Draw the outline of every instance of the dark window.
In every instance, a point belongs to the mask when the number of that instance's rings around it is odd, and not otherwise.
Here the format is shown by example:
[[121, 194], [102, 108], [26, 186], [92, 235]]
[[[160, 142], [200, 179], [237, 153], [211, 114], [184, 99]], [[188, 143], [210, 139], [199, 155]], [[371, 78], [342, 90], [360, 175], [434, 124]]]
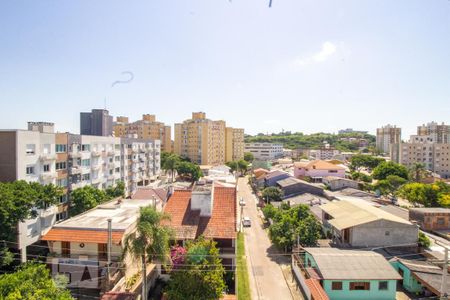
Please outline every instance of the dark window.
[[333, 281], [332, 284], [332, 290], [342, 290], [342, 282]]
[[350, 282], [350, 290], [370, 290], [370, 282]]
[[388, 288], [388, 281], [380, 281], [379, 284], [379, 290], [387, 290]]

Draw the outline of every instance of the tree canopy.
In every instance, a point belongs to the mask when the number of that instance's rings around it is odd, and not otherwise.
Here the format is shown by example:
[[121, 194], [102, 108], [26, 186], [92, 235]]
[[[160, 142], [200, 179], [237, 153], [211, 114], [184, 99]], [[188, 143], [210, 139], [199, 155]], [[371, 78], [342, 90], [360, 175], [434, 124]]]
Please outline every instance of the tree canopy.
[[402, 186], [398, 191], [398, 195], [402, 197], [415, 204], [420, 204], [426, 207], [443, 207], [450, 208], [450, 186], [443, 182], [439, 182], [431, 184], [427, 184], [414, 182], [412, 183], [408, 183]]
[[192, 182], [194, 182], [200, 179], [203, 175], [203, 174], [200, 168], [197, 164], [185, 161], [180, 161], [176, 166], [177, 173], [181, 176], [189, 177]]
[[409, 176], [409, 173], [406, 167], [402, 165], [390, 161], [388, 162], [383, 162], [379, 164], [376, 168], [374, 168], [372, 175], [374, 179], [382, 180], [387, 178], [390, 175], [395, 175], [403, 178], [407, 180], [408, 180]]
[[73, 299], [69, 291], [64, 288], [66, 287], [58, 285], [51, 277], [48, 268], [43, 264], [38, 264], [31, 263], [20, 266], [14, 273], [0, 275], [0, 299], [11, 300], [16, 299], [39, 300], [66, 300]]
[[262, 194], [263, 198], [268, 201], [281, 201], [284, 195], [282, 190], [276, 187], [268, 187], [264, 189], [263, 188]]
[[253, 162], [254, 158], [254, 155], [250, 152], [246, 152], [244, 153], [244, 157], [243, 159], [249, 163]]
[[385, 160], [384, 158], [368, 155], [360, 154], [356, 154], [358, 155], [354, 155], [351, 159], [350, 169], [353, 170], [359, 171], [362, 167], [373, 169], [377, 167], [380, 163], [384, 162]]
[[394, 195], [394, 194], [400, 187], [406, 183], [407, 183], [407, 180], [403, 178], [396, 175], [389, 175], [384, 179], [380, 180], [374, 185], [374, 189], [379, 190], [382, 195]]
[[[188, 299], [221, 299], [226, 288], [224, 278], [225, 270], [221, 263], [219, 256], [219, 251], [216, 246], [216, 242], [206, 239], [200, 238], [196, 241], [188, 241], [186, 247], [186, 255], [183, 261], [183, 268], [175, 269], [171, 272], [171, 277], [166, 291], [168, 295], [169, 299], [177, 300]], [[178, 253], [183, 252], [178, 250]], [[179, 257], [177, 262], [180, 262]]]

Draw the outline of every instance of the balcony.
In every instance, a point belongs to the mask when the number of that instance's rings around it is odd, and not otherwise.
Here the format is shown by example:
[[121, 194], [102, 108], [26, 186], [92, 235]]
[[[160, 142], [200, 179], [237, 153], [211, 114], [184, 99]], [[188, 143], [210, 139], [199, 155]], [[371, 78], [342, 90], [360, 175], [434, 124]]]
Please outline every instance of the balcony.
[[92, 151], [91, 153], [92, 157], [97, 157], [101, 156], [101, 153], [103, 152], [99, 151]]
[[108, 150], [107, 153], [108, 156], [114, 156], [115, 152], [112, 150]]
[[69, 152], [69, 157], [72, 158], [80, 158], [81, 156], [81, 152]]
[[91, 181], [92, 184], [98, 184], [102, 182], [102, 181], [101, 177], [95, 177], [97, 178], [92, 178]]
[[76, 189], [81, 188], [86, 185], [85, 184], [85, 183], [81, 181], [77, 181], [79, 182], [74, 183], [73, 182], [70, 186], [72, 190]]
[[56, 156], [57, 155], [48, 153], [44, 153], [40, 155], [40, 160], [43, 161], [49, 161], [57, 159], [56, 158]]
[[102, 166], [98, 164], [94, 164], [96, 165], [91, 166], [91, 169], [95, 171], [99, 170], [103, 167]]
[[81, 174], [81, 167], [77, 166], [74, 166], [70, 168], [70, 174], [74, 174], [73, 175], [77, 174]]
[[39, 175], [40, 179], [45, 181], [48, 180], [52, 180], [56, 178], [57, 177], [57, 173], [55, 172], [46, 172]]

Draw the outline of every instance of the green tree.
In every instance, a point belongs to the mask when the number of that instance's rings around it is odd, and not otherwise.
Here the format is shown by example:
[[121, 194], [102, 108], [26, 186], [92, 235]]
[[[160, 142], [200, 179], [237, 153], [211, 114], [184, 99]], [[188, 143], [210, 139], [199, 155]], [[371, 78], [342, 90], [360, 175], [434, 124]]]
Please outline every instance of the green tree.
[[229, 167], [231, 172], [234, 172], [238, 169], [238, 165], [236, 161], [228, 161], [230, 162], [226, 162], [225, 165]]
[[374, 179], [382, 180], [387, 178], [390, 175], [395, 175], [403, 178], [407, 180], [408, 180], [409, 177], [407, 168], [402, 165], [396, 163], [389, 161], [391, 162], [384, 162], [380, 164], [373, 170], [373, 174], [372, 175]]
[[70, 215], [76, 215], [85, 212], [85, 211], [95, 207], [100, 204], [108, 200], [106, 193], [102, 190], [100, 190], [91, 186], [84, 186], [84, 187], [76, 189], [71, 192], [71, 200]]
[[284, 195], [282, 190], [276, 187], [267, 187], [262, 191], [262, 195], [264, 199], [270, 202], [271, 201], [281, 201]]
[[118, 181], [114, 187], [108, 187], [105, 191], [107, 200], [108, 199], [113, 199], [119, 197], [125, 197], [125, 185], [123, 181]]
[[169, 154], [165, 159], [164, 163], [162, 164], [161, 165], [162, 169], [166, 171], [170, 171], [172, 182], [174, 181], [174, 176], [176, 168], [177, 170], [177, 165], [181, 162], [181, 158], [178, 155], [174, 154]]
[[45, 265], [31, 263], [23, 265], [14, 273], [0, 275], [0, 299], [10, 300], [17, 299], [38, 300], [45, 299], [66, 300], [73, 299], [69, 291], [62, 287], [57, 285], [50, 275], [48, 270]]
[[398, 195], [406, 199], [416, 205], [420, 204], [426, 207], [450, 207], [449, 199], [450, 191], [450, 186], [443, 182], [439, 182], [431, 184], [427, 184], [414, 182], [412, 183], [408, 183], [402, 186], [398, 191]]
[[192, 182], [194, 182], [200, 179], [203, 175], [203, 174], [199, 166], [193, 163], [185, 161], [180, 161], [177, 165], [176, 169], [178, 174], [184, 176], [186, 176], [190, 178]]
[[362, 182], [371, 183], [372, 181], [372, 177], [366, 174], [359, 172], [352, 172], [351, 175], [353, 180], [362, 181]]
[[396, 175], [390, 175], [385, 179], [380, 180], [374, 185], [374, 189], [379, 190], [382, 195], [394, 195], [397, 190], [403, 185], [407, 182], [407, 180], [403, 178]]
[[419, 182], [426, 176], [427, 171], [424, 164], [422, 163], [417, 163], [417, 162], [413, 164], [409, 170], [411, 175], [410, 176], [414, 181]]
[[378, 157], [373, 156], [369, 155], [359, 154], [358, 155], [354, 155], [351, 159], [350, 169], [353, 170], [359, 171], [362, 167], [373, 169], [383, 162], [385, 162], [385, 159]]
[[244, 155], [244, 160], [248, 162], [249, 163], [253, 162], [254, 159], [254, 155], [250, 152], [245, 152]]
[[226, 287], [224, 279], [225, 270], [221, 263], [219, 256], [219, 251], [216, 246], [216, 242], [201, 238], [197, 241], [192, 241], [187, 243], [187, 254], [186, 265], [183, 269], [172, 272], [170, 280], [167, 289], [168, 298], [172, 300], [197, 299], [220, 299], [225, 291]]
[[[166, 264], [170, 258], [170, 247], [169, 243], [172, 235], [172, 231], [168, 226], [162, 225], [164, 221], [169, 219], [169, 216], [163, 213], [158, 212], [152, 207], [142, 207], [140, 210], [140, 215], [138, 219], [135, 231], [126, 236], [124, 244], [124, 255], [129, 254], [136, 259], [140, 259], [142, 266], [142, 278], [146, 278], [146, 264], [155, 260], [160, 263]], [[143, 298], [147, 300], [145, 292], [147, 289], [146, 284], [144, 279]]]
[[248, 162], [242, 159], [238, 161], [237, 160], [237, 165], [240, 172], [245, 174], [247, 171], [249, 165]]

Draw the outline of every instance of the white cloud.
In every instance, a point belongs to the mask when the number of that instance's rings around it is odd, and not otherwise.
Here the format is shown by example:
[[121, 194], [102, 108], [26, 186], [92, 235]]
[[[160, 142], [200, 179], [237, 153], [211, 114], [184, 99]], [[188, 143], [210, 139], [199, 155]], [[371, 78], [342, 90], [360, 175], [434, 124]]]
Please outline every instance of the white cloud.
[[302, 58], [298, 58], [294, 60], [294, 65], [299, 66], [308, 65], [308, 64], [324, 62], [326, 60], [336, 52], [337, 47], [332, 43], [328, 41], [327, 41], [322, 44], [322, 47], [320, 51], [310, 56]]

